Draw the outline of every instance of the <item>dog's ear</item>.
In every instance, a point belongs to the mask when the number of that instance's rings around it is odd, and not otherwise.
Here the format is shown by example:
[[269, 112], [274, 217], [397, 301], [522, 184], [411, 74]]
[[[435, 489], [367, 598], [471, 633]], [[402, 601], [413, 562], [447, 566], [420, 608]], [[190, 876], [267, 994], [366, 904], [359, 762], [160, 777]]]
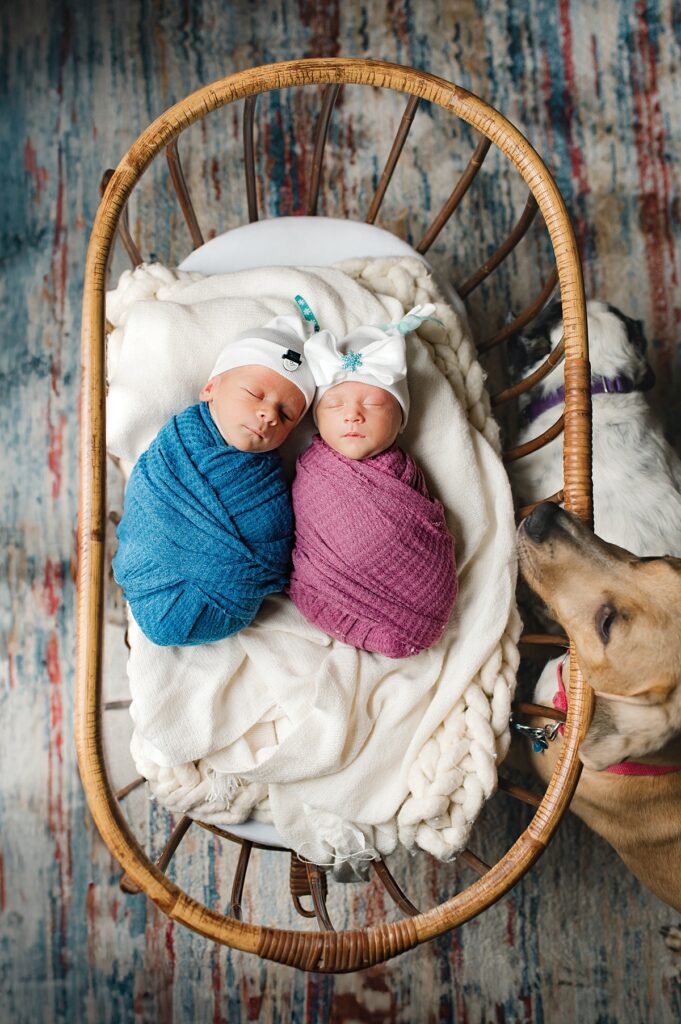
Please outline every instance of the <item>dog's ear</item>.
[[628, 340], [640, 361], [641, 367], [640, 376], [635, 381], [638, 390], [643, 391], [650, 390], [655, 386], [656, 380], [655, 372], [646, 358], [648, 344], [645, 334], [642, 321], [629, 317], [617, 308], [607, 303], [608, 310], [621, 321], [624, 326]]
[[587, 735], [581, 745], [579, 755], [584, 766], [593, 770], [601, 771], [612, 765], [620, 762], [630, 755], [631, 737], [620, 733], [616, 714], [611, 710], [610, 701], [602, 701], [597, 698], [595, 704], [593, 718]]
[[656, 380], [655, 372], [646, 357], [647, 347], [647, 340], [643, 329], [643, 325], [642, 321], [633, 319], [623, 316], [629, 339], [634, 349], [641, 359], [643, 364], [644, 369], [643, 376], [636, 382], [639, 389], [642, 391], [650, 390], [655, 386]]
[[634, 760], [657, 752], [677, 735], [681, 729], [676, 701], [673, 695], [669, 702], [662, 704], [644, 705], [627, 703], [621, 700], [596, 698], [593, 717], [588, 733], [579, 750], [579, 755], [585, 767], [599, 771], [627, 759]]
[[620, 310], [609, 303], [606, 303], [608, 310], [619, 319], [624, 325], [629, 341], [637, 354], [643, 359], [647, 351], [647, 340], [644, 331], [642, 321], [629, 317]]
[[652, 680], [643, 673], [630, 679], [616, 679], [616, 689], [604, 683], [596, 689], [597, 693], [608, 699], [619, 699], [623, 703], [634, 702], [639, 708], [645, 702], [651, 705], [660, 705], [667, 701], [676, 684], [674, 676], [670, 674], [664, 674]]

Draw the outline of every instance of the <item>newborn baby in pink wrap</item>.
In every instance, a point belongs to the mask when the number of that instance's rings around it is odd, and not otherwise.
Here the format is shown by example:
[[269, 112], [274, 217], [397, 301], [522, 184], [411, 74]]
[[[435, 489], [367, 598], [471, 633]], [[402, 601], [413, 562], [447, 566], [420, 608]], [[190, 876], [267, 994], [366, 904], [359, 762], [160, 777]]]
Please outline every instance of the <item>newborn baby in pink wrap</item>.
[[444, 632], [458, 591], [453, 538], [447, 528], [442, 504], [430, 497], [422, 473], [411, 457], [394, 443], [407, 420], [409, 404], [404, 334], [432, 316], [434, 307], [416, 307], [397, 325], [358, 328], [339, 343], [329, 331], [322, 331], [307, 342], [304, 353], [318, 385], [313, 410], [320, 434], [298, 459], [292, 492], [296, 534], [289, 594], [300, 611], [311, 623], [352, 646], [396, 658], [414, 655], [436, 643]]

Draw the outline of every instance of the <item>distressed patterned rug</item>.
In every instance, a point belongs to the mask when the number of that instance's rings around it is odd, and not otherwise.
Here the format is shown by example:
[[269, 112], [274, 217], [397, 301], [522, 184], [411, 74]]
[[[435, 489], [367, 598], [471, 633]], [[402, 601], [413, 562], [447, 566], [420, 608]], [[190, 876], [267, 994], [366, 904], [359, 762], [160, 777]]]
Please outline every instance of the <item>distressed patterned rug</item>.
[[[145, 898], [125, 896], [118, 888], [119, 872], [91, 823], [78, 778], [72, 730], [75, 590], [71, 577], [77, 504], [79, 328], [85, 250], [103, 170], [115, 164], [139, 132], [167, 106], [214, 78], [261, 63], [304, 56], [372, 56], [424, 68], [469, 88], [501, 110], [526, 133], [555, 174], [572, 214], [584, 262], [587, 290], [644, 321], [659, 379], [654, 399], [674, 442], [681, 443], [681, 351], [677, 345], [681, 208], [681, 14], [676, 0], [555, 0], [369, 3], [331, 0], [242, 2], [147, 0], [32, 0], [2, 8], [1, 131], [3, 174], [1, 237], [4, 341], [0, 353], [3, 500], [0, 594], [3, 735], [0, 804], [0, 1019], [9, 1022], [361, 1021], [673, 1021], [681, 1015], [679, 968], [657, 933], [674, 915], [638, 885], [607, 846], [569, 817], [538, 867], [500, 904], [453, 934], [357, 976], [311, 977], [218, 947], [168, 921]], [[472, 133], [435, 108], [420, 110], [378, 222], [413, 242], [418, 239], [445, 199], [476, 145]], [[324, 168], [324, 213], [337, 217], [366, 208], [403, 108], [402, 99], [383, 117], [373, 98], [348, 89], [334, 112]], [[319, 96], [311, 90], [290, 90], [258, 106], [257, 163], [262, 212], [271, 215], [303, 212]], [[503, 157], [490, 153], [469, 195], [432, 250], [434, 264], [456, 284], [493, 251], [521, 213], [526, 191]], [[229, 108], [185, 135], [182, 157], [199, 219], [208, 235], [247, 220], [240, 165], [240, 108]], [[510, 311], [535, 297], [552, 264], [546, 233], [536, 223], [511, 259], [471, 299], [473, 324], [481, 337], [495, 332]], [[151, 173], [131, 211], [131, 229], [144, 258], [178, 262], [191, 248], [190, 239], [164, 171]], [[192, 830], [173, 863], [176, 881], [212, 906], [225, 908], [235, 853]], [[244, 918], [290, 924], [286, 858], [257, 855], [244, 902]], [[472, 880], [466, 870], [405, 856], [395, 869], [416, 904], [429, 907]], [[498, 795], [482, 816], [474, 849], [488, 861], [497, 859], [526, 825], [530, 812]], [[350, 916], [370, 923], [393, 913], [374, 886], [332, 889], [331, 915], [340, 927]], [[171, 826], [166, 816], [138, 791], [127, 808], [150, 849], [160, 850]]]

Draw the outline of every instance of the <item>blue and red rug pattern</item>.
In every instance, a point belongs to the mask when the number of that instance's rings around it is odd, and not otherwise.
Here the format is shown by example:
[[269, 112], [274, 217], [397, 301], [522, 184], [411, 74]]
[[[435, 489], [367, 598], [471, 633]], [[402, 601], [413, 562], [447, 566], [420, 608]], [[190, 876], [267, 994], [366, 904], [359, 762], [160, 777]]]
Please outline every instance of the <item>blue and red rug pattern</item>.
[[[310, 977], [215, 946], [173, 923], [142, 898], [122, 894], [117, 870], [89, 816], [77, 772], [73, 733], [75, 587], [72, 579], [77, 507], [80, 306], [86, 249], [103, 170], [116, 164], [136, 136], [169, 105], [215, 78], [262, 63], [305, 56], [368, 56], [424, 68], [482, 96], [522, 129], [553, 172], [573, 218], [589, 296], [604, 298], [643, 320], [659, 380], [653, 399], [671, 437], [681, 445], [680, 251], [681, 203], [681, 7], [677, 0], [533, 0], [389, 1], [313, 0], [221, 3], [217, 0], [39, 0], [0, 11], [0, 141], [3, 169], [0, 232], [4, 340], [0, 350], [2, 473], [0, 572], [0, 651], [3, 731], [0, 800], [0, 1018], [13, 1024], [224, 1021], [426, 1022], [671, 1021], [681, 1016], [679, 969], [657, 934], [674, 916], [636, 883], [606, 845], [569, 818], [538, 867], [504, 901], [464, 928], [359, 976]], [[420, 109], [378, 223], [416, 242], [444, 202], [476, 145], [474, 133], [440, 108]], [[343, 90], [329, 130], [320, 213], [346, 217], [366, 211], [404, 107], [404, 96], [386, 105], [375, 91]], [[261, 216], [304, 212], [320, 94], [299, 88], [259, 101], [256, 119], [256, 164]], [[505, 158], [492, 150], [466, 199], [433, 248], [433, 261], [456, 284], [493, 252], [522, 212], [527, 191]], [[206, 237], [246, 221], [239, 105], [188, 131], [179, 144], [191, 192]], [[471, 297], [472, 322], [482, 338], [537, 295], [553, 264], [547, 233], [536, 223], [510, 260]], [[178, 262], [192, 245], [163, 166], [151, 169], [130, 207], [131, 229], [144, 258]], [[193, 829], [175, 857], [175, 878], [191, 892], [219, 909], [227, 906], [235, 852]], [[300, 926], [287, 903], [287, 859], [261, 854], [245, 896], [244, 918]], [[467, 869], [396, 857], [395, 871], [416, 903], [429, 907], [472, 880]], [[482, 817], [475, 849], [489, 860], [498, 858], [528, 822], [530, 811], [499, 795]], [[398, 916], [376, 886], [332, 890], [331, 912], [338, 925]], [[168, 817], [139, 790], [128, 811], [157, 852], [170, 831]], [[127, 265], [119, 253], [113, 273]]]

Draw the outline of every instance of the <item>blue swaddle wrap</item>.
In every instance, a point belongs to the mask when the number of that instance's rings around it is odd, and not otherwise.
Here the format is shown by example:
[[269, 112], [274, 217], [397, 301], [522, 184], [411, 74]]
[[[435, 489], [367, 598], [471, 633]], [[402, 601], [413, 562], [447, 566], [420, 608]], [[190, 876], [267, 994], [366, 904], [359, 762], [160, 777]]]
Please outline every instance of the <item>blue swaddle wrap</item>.
[[124, 514], [118, 528], [118, 548], [113, 561], [114, 578], [121, 586], [137, 623], [148, 638], [158, 645], [193, 645], [217, 640], [241, 630], [253, 620], [266, 594], [283, 589], [288, 581], [294, 534], [291, 500], [277, 451], [255, 454], [240, 451], [225, 442], [214, 423], [207, 405], [199, 402], [168, 421], [135, 465], [125, 491]]

